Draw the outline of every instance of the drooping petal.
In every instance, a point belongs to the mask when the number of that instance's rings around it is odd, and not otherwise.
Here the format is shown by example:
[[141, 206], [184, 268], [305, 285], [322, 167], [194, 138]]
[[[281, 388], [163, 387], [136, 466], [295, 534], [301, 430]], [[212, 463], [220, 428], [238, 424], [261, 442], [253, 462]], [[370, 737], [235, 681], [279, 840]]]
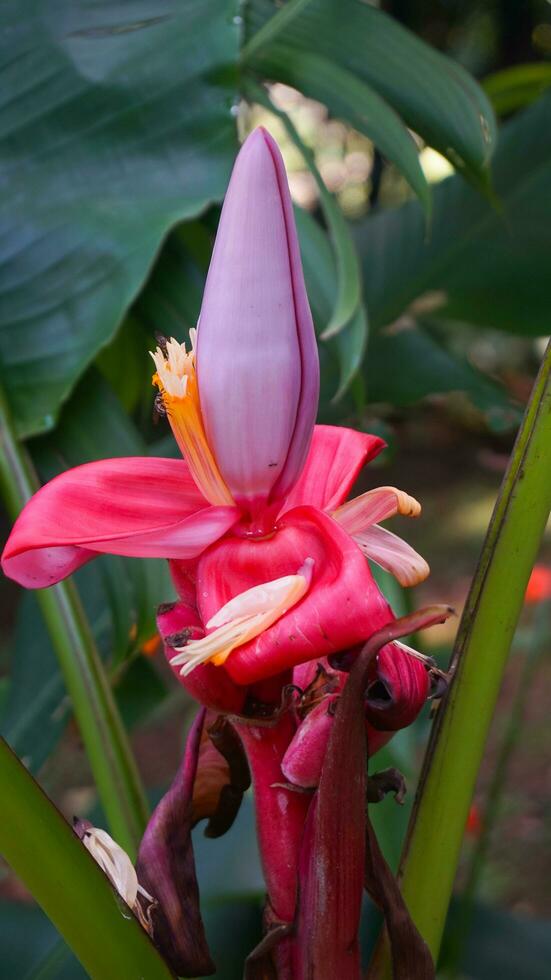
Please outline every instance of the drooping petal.
[[194, 785], [192, 818], [194, 823], [208, 817], [208, 823], [204, 831], [205, 836], [211, 838], [222, 836], [231, 828], [241, 805], [244, 793], [250, 787], [251, 777], [243, 745], [235, 729], [225, 715], [212, 718], [212, 713], [208, 713], [201, 743], [197, 777]]
[[140, 845], [137, 864], [138, 879], [153, 895], [157, 904], [152, 916], [152, 935], [155, 943], [178, 976], [205, 976], [213, 972], [215, 968], [210, 957], [200, 912], [198, 888], [191, 835], [193, 790], [197, 772], [201, 734], [205, 718], [205, 710], [201, 709], [190, 730], [181, 766], [171, 786], [154, 811]]
[[198, 554], [230, 528], [239, 515], [235, 508], [208, 506], [196, 487], [183, 460], [129, 457], [88, 463], [61, 474], [41, 488], [28, 503], [17, 520], [4, 550], [2, 564], [5, 574], [29, 588], [47, 587], [62, 579], [99, 553], [142, 557], [189, 558]]
[[89, 852], [108, 877], [113, 885], [129, 907], [133, 910], [137, 901], [139, 886], [137, 875], [129, 855], [119, 846], [107, 832], [100, 828], [94, 827], [89, 821], [79, 820], [74, 820], [73, 825], [75, 832]]
[[373, 525], [396, 515], [415, 517], [419, 516], [421, 509], [420, 504], [408, 494], [394, 487], [385, 486], [373, 489], [343, 504], [332, 513], [333, 518], [339, 522], [349, 534], [354, 535]]
[[376, 456], [385, 446], [384, 441], [375, 436], [342, 427], [323, 425], [317, 425], [314, 430], [311, 446], [304, 468], [299, 479], [285, 502], [285, 511], [304, 504], [326, 511], [333, 511], [346, 499], [363, 466]]
[[276, 534], [263, 539], [226, 538], [213, 545], [199, 560], [197, 567], [197, 598], [201, 620], [206, 624], [229, 599], [250, 588], [276, 578], [295, 574], [307, 557], [313, 559], [312, 580], [305, 596], [259, 636], [233, 650], [222, 668], [239, 684], [249, 684], [277, 674], [307, 660], [316, 659], [355, 645], [392, 617], [390, 609], [375, 583], [363, 555], [350, 536], [331, 519], [315, 509], [303, 507], [287, 513], [280, 520]]
[[207, 437], [223, 477], [236, 501], [250, 509], [268, 498], [277, 483], [279, 496], [294, 483], [306, 456], [317, 409], [319, 369], [314, 331], [305, 290], [290, 198], [283, 164], [276, 144], [266, 131], [258, 128], [249, 136], [237, 158], [223, 208], [207, 280], [198, 328], [197, 371], [201, 406]]
[[409, 587], [416, 585], [425, 579], [430, 573], [429, 565], [410, 545], [396, 535], [384, 528], [374, 525], [354, 535], [354, 539], [365, 555], [377, 564], [394, 575], [402, 586]]

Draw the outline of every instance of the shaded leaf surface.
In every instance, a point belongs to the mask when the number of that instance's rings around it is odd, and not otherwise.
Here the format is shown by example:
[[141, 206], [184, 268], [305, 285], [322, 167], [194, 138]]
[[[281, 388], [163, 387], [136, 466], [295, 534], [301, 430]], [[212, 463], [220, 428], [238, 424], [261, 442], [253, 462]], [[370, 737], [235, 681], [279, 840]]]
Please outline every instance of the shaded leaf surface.
[[125, 3], [56, 1], [46, 4], [29, 0], [5, 7], [1, 60], [6, 98], [0, 115], [1, 177], [5, 200], [0, 239], [1, 286], [0, 368], [21, 435], [48, 428], [79, 375], [114, 332], [124, 312], [140, 288], [165, 233], [176, 221], [196, 215], [212, 200], [223, 196], [236, 146], [235, 127], [229, 111], [234, 96], [238, 33], [225, 7], [214, 0], [131, 0]]
[[[306, 284], [317, 332], [322, 333], [330, 318], [337, 289], [336, 272], [329, 241], [318, 222], [307, 212], [297, 208], [295, 214], [300, 242]], [[367, 343], [368, 328], [367, 317], [364, 307], [361, 303], [355, 314], [342, 330], [332, 338], [319, 344], [321, 375], [321, 400], [322, 412], [326, 413], [329, 401], [345, 393], [360, 367]]]
[[[480, 902], [475, 905], [471, 929], [463, 954], [461, 963], [464, 973], [473, 980], [493, 980], [498, 977], [502, 980], [547, 980], [551, 958], [551, 922], [515, 916]], [[454, 923], [461, 917], [461, 899], [455, 899], [452, 903], [447, 923], [447, 936], [453, 936]], [[442, 967], [447, 963], [447, 944], [445, 939], [441, 957]]]
[[[474, 80], [455, 62], [430, 47], [383, 12], [359, 0], [311, 0], [283, 29], [274, 40], [255, 52], [251, 60], [252, 68], [278, 80], [292, 56], [311, 49], [314, 38], [316, 53], [346, 69], [369, 86], [397, 112], [404, 122], [476, 180], [485, 183], [485, 169], [495, 141], [495, 121], [489, 100]], [[273, 0], [254, 0], [246, 9], [247, 38], [251, 38], [278, 9]], [[324, 101], [323, 95], [314, 93], [315, 76], [311, 74], [312, 87], [309, 94]], [[354, 100], [350, 100], [348, 111], [353, 114], [357, 111]], [[331, 107], [330, 93], [324, 93]]]
[[493, 166], [496, 190], [504, 212], [499, 214], [457, 176], [447, 179], [435, 188], [431, 234], [427, 237], [421, 207], [412, 201], [397, 209], [373, 215], [361, 224], [357, 239], [363, 262], [365, 294], [374, 330], [394, 321], [414, 300], [432, 290], [443, 291], [442, 304], [431, 318], [453, 320], [535, 336], [549, 333], [548, 255], [551, 244], [551, 97], [549, 93], [503, 128]]
[[419, 161], [415, 143], [401, 119], [389, 103], [384, 100], [373, 87], [350, 72], [336, 64], [334, 60], [305, 49], [297, 51], [290, 47], [285, 47], [265, 58], [265, 70], [281, 81], [298, 89], [307, 97], [316, 99], [326, 105], [334, 116], [345, 119], [375, 143], [385, 157], [394, 162], [419, 197], [426, 209], [430, 211], [430, 192]]
[[464, 391], [476, 407], [484, 414], [489, 428], [499, 431], [511, 428], [520, 421], [520, 410], [512, 404], [506, 392], [500, 385], [478, 371], [464, 359], [454, 356], [435, 340], [428, 331], [419, 326], [391, 332], [373, 335], [366, 364], [368, 396], [371, 402], [385, 401], [398, 406], [407, 406], [428, 396], [456, 391]]
[[55, 653], [45, 630], [36, 598], [31, 592], [22, 595], [13, 639], [11, 665], [7, 699], [0, 722], [0, 728], [2, 735], [32, 773], [37, 772], [56, 745], [64, 729], [71, 711], [63, 680]]

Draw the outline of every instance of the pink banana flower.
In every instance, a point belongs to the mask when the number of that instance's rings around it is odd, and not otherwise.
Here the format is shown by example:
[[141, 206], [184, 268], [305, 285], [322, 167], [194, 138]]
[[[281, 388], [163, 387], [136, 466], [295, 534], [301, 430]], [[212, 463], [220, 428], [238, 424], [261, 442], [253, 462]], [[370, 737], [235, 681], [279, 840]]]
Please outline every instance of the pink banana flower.
[[344, 502], [360, 470], [383, 446], [381, 439], [348, 429], [314, 425], [318, 402], [319, 366], [313, 326], [305, 288], [291, 201], [281, 154], [268, 132], [258, 128], [246, 141], [237, 159], [224, 205], [206, 285], [197, 333], [191, 332], [191, 351], [173, 339], [155, 351], [155, 382], [184, 460], [125, 458], [88, 463], [57, 476], [34, 495], [16, 522], [2, 556], [4, 573], [28, 588], [51, 586], [100, 553], [170, 559], [178, 583], [190, 573], [199, 623], [171, 652], [171, 663], [185, 679], [192, 673], [218, 675], [220, 685], [245, 687], [290, 670], [295, 665], [357, 645], [393, 616], [373, 579], [366, 556], [392, 571], [404, 585], [414, 584], [428, 573], [428, 565], [407, 545], [377, 524], [396, 513], [416, 515], [420, 507], [410, 496], [389, 486], [367, 492], [348, 504]]
[[[168, 559], [180, 600], [159, 608], [158, 623], [172, 669], [193, 695], [213, 712], [233, 716], [224, 733], [208, 721], [209, 744], [201, 746], [204, 710], [190, 736], [183, 768], [148, 826], [140, 852], [138, 876], [157, 901], [157, 939], [165, 945], [178, 972], [206, 972], [210, 967], [198, 910], [190, 827], [195, 820], [208, 815], [211, 836], [224, 831], [234, 816], [248, 779], [233, 741], [246, 750], [256, 795], [258, 830], [272, 920], [298, 929], [298, 940], [286, 933], [276, 952], [280, 977], [293, 976], [293, 963], [301, 963], [312, 925], [297, 904], [299, 872], [314, 899], [319, 891], [314, 849], [301, 843], [321, 837], [326, 808], [327, 761], [337, 770], [334, 711], [348, 698], [349, 676], [334, 655], [356, 656], [367, 638], [395, 619], [374, 580], [367, 558], [393, 573], [404, 586], [415, 585], [429, 573], [425, 560], [379, 524], [397, 514], [417, 517], [421, 507], [411, 496], [393, 487], [376, 488], [346, 502], [361, 470], [385, 445], [377, 437], [345, 428], [315, 425], [319, 387], [319, 367], [315, 335], [305, 287], [291, 201], [281, 154], [271, 136], [260, 128], [247, 139], [237, 159], [223, 207], [197, 330], [190, 332], [191, 349], [171, 338], [154, 351], [154, 385], [184, 459], [124, 458], [86, 464], [58, 476], [37, 492], [18, 518], [2, 555], [3, 572], [28, 588], [44, 588], [59, 581], [101, 553]], [[390, 640], [373, 660], [356, 722], [367, 736], [365, 754], [374, 752], [398, 729], [414, 720], [428, 695], [429, 674], [416, 652]], [[362, 869], [350, 907], [351, 977], [359, 970], [356, 938]], [[186, 901], [190, 909], [189, 928], [179, 928]], [[342, 768], [352, 785], [355, 755]], [[172, 830], [179, 825], [181, 838], [175, 843]], [[344, 829], [341, 844], [350, 846]]]

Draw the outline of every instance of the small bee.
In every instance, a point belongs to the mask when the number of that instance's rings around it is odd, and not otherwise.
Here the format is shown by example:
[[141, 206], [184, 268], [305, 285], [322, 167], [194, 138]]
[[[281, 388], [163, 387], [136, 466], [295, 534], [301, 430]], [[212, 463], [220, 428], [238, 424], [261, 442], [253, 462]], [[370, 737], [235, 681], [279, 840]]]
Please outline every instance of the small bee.
[[152, 416], [152, 420], [154, 425], [158, 424], [160, 419], [165, 418], [167, 414], [166, 408], [164, 404], [163, 397], [162, 393], [160, 392], [154, 397]]
[[168, 342], [166, 336], [159, 332], [155, 332], [155, 339], [158, 346], [166, 359], [168, 359], [168, 351], [167, 344]]
[[[152, 414], [152, 421], [154, 425], [158, 424], [160, 419], [165, 418], [167, 414], [163, 399], [162, 393], [159, 391], [154, 400]], [[155, 339], [159, 348], [162, 352], [165, 359], [168, 359], [167, 338], [159, 332], [155, 332]]]

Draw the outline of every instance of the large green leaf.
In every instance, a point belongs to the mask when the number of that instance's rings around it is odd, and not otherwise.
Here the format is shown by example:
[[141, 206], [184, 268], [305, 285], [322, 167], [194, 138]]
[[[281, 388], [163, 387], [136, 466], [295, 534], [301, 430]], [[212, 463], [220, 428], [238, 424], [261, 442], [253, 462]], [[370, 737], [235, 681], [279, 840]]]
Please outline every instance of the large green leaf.
[[[318, 222], [308, 213], [297, 208], [295, 210], [306, 283], [318, 335], [324, 331], [334, 306], [334, 301], [338, 290], [336, 269], [328, 239]], [[334, 337], [320, 343], [321, 384], [320, 411], [323, 417], [328, 402], [338, 399], [346, 392], [360, 367], [367, 341], [368, 325], [364, 305], [360, 304], [352, 319]]]
[[440, 293], [440, 306], [431, 316], [535, 336], [549, 333], [549, 251], [551, 247], [551, 97], [549, 93], [503, 128], [494, 162], [495, 187], [502, 204], [502, 213], [493, 209], [457, 177], [448, 178], [435, 189], [432, 228], [428, 240], [421, 208], [414, 200], [397, 209], [376, 214], [364, 221], [357, 236], [363, 263], [365, 292], [372, 326], [376, 329], [397, 319], [413, 301], [430, 292]]
[[[279, 80], [291, 59], [312, 51], [345, 70], [370, 87], [396, 111], [406, 125], [416, 131], [431, 145], [450, 158], [457, 167], [483, 186], [487, 182], [486, 169], [495, 138], [495, 121], [489, 100], [471, 76], [455, 62], [430, 47], [386, 14], [361, 0], [314, 0], [297, 8], [296, 16], [287, 20], [275, 36], [266, 36], [265, 44], [250, 47], [246, 64], [261, 75]], [[253, 0], [246, 7], [246, 33], [249, 41], [279, 9], [274, 0]], [[348, 96], [341, 88], [332, 95], [316, 72], [308, 72], [309, 94], [327, 102], [331, 109], [333, 95], [341, 101]], [[335, 110], [359, 126], [354, 100], [348, 97], [348, 110]], [[316, 77], [321, 88], [316, 95]]]
[[389, 103], [384, 100], [373, 87], [333, 61], [312, 51], [296, 51], [289, 47], [279, 47], [266, 66], [268, 73], [328, 106], [334, 116], [348, 120], [351, 124], [374, 142], [383, 154], [399, 168], [426, 208], [430, 212], [430, 192], [418, 156], [416, 145], [406, 127]]
[[397, 406], [407, 406], [432, 395], [463, 391], [483, 415], [488, 428], [496, 432], [507, 431], [519, 424], [521, 416], [519, 408], [512, 404], [505, 390], [499, 385], [470, 365], [466, 359], [454, 356], [447, 350], [426, 330], [419, 325], [388, 333], [380, 333], [372, 337], [365, 369], [367, 378], [367, 390], [370, 402], [388, 402]]
[[208, 265], [213, 242], [205, 226], [197, 221], [178, 226], [167, 239], [151, 276], [136, 305], [136, 315], [144, 324], [151, 337], [158, 331], [167, 336], [174, 335], [179, 338], [191, 327], [195, 327], [198, 319]]
[[21, 435], [47, 429], [80, 374], [111, 336], [142, 284], [163, 237], [174, 222], [200, 213], [211, 200], [223, 197], [236, 145], [232, 106], [239, 32], [226, 3], [210, 0], [139, 0], [86, 2], [23, 0], [21, 4], [4, 5], [1, 57], [5, 93], [0, 121], [0, 168], [4, 199], [0, 252], [1, 267], [0, 368]]
[[31, 772], [36, 773], [56, 745], [64, 729], [70, 714], [70, 706], [56, 656], [42, 621], [36, 597], [31, 593], [25, 593], [21, 598], [12, 644], [12, 651], [7, 698], [0, 721], [0, 732]]

